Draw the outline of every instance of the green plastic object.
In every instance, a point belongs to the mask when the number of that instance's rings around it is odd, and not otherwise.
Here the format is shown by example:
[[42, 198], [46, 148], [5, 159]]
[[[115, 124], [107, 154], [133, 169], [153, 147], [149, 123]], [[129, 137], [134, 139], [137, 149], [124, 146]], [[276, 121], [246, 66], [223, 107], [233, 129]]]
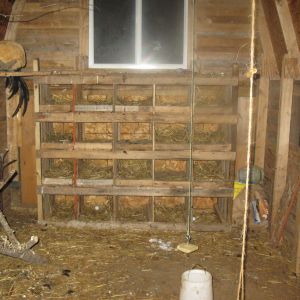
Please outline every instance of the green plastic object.
[[[262, 182], [264, 177], [264, 173], [262, 169], [256, 166], [252, 166], [254, 167], [250, 167], [249, 182], [251, 184], [258, 184]], [[247, 172], [247, 168], [243, 168], [238, 171], [238, 181], [242, 183], [246, 183]]]

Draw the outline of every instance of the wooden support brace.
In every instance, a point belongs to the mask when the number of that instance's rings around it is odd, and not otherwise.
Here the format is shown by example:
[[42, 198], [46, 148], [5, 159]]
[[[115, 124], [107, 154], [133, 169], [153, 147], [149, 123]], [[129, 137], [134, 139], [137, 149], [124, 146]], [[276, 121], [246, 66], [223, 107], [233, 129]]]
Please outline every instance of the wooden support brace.
[[274, 235], [274, 226], [276, 222], [277, 217], [277, 213], [280, 205], [280, 201], [285, 189], [287, 176], [288, 159], [289, 147], [290, 131], [291, 119], [291, 114], [293, 94], [293, 87], [294, 83], [292, 78], [282, 78], [281, 83], [280, 99], [279, 110], [279, 123], [277, 141], [276, 161], [275, 166], [275, 173], [273, 191], [272, 209], [271, 220], [271, 229]]

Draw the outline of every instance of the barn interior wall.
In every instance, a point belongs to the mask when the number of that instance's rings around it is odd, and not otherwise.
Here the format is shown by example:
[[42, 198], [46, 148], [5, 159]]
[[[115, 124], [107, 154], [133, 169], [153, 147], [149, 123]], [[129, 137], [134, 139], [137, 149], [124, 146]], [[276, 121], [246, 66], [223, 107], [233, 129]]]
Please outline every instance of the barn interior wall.
[[[250, 31], [250, 3], [243, 1], [231, 0], [227, 1], [219, 0], [197, 0], [195, 18], [195, 71], [206, 77], [231, 77], [233, 63], [238, 63], [240, 68], [240, 78], [239, 95], [245, 105], [241, 108], [240, 115], [245, 115], [245, 109], [249, 90], [248, 81], [244, 76], [249, 61]], [[78, 57], [86, 55], [86, 50], [83, 46], [87, 44], [87, 37], [82, 29], [82, 25], [78, 20], [83, 20], [83, 15], [87, 13], [88, 1], [71, 1], [64, 0], [57, 3], [46, 1], [26, 0], [20, 14], [25, 22], [18, 23], [18, 27], [15, 31], [15, 39], [24, 46], [27, 56], [27, 63], [26, 70], [32, 70], [33, 60], [39, 58], [41, 71], [52, 70], [74, 70], [78, 68]], [[23, 186], [30, 192], [23, 191], [27, 197], [23, 202], [37, 201], [33, 194], [35, 190], [34, 177], [30, 178], [25, 174], [35, 174], [31, 171], [35, 169], [35, 154], [32, 148], [32, 141], [25, 138], [33, 125], [33, 117], [29, 115], [33, 110], [33, 101], [31, 101], [28, 116], [22, 120], [23, 129], [19, 127], [17, 137], [17, 144], [20, 148], [21, 165], [24, 178]], [[125, 126], [121, 129], [125, 135], [130, 133], [131, 128]], [[242, 147], [238, 149], [239, 153], [245, 153], [246, 144], [244, 140]], [[238, 163], [241, 168], [245, 165], [245, 155]], [[217, 201], [213, 198], [208, 206], [213, 205]], [[180, 164], [175, 164], [175, 168], [182, 168]], [[193, 35], [190, 25], [190, 36]], [[152, 134], [146, 131], [146, 135]]]

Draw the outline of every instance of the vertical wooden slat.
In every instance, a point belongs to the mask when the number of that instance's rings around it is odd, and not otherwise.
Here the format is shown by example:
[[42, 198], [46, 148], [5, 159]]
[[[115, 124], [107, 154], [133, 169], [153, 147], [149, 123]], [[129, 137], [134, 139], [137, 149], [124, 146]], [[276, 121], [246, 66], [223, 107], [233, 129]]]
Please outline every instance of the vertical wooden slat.
[[[38, 84], [34, 82], [34, 111], [35, 113], [39, 112], [40, 98], [40, 89]], [[42, 184], [42, 170], [41, 159], [38, 157], [36, 157], [36, 178], [37, 186], [41, 186]], [[40, 221], [44, 220], [43, 205], [43, 199], [42, 192], [40, 195], [38, 192], [37, 197], [38, 221]], [[40, 150], [41, 134], [40, 122], [35, 122], [35, 147], [37, 151]], [[38, 71], [39, 69], [39, 61], [34, 59], [33, 64], [33, 71]]]
[[[149, 218], [148, 218], [150, 222], [154, 222], [155, 204], [155, 197], [152, 196], [149, 200], [149, 205], [148, 214]], [[155, 114], [156, 98], [156, 86], [154, 83], [153, 87], [152, 96], [152, 108], [153, 114]], [[152, 119], [151, 127], [152, 125], [152, 151], [155, 151], [155, 123]], [[155, 159], [152, 159], [152, 186], [154, 186], [155, 176]]]
[[274, 227], [278, 210], [280, 205], [280, 201], [284, 191], [286, 184], [287, 174], [288, 160], [289, 146], [290, 134], [291, 114], [293, 94], [293, 85], [294, 83], [292, 78], [282, 78], [281, 83], [279, 111], [279, 123], [277, 139], [276, 164], [275, 162], [275, 174], [273, 190], [272, 208], [271, 223], [271, 228]]
[[[117, 123], [113, 123], [112, 150], [114, 153], [116, 150], [116, 144], [118, 140], [119, 136], [118, 124]], [[118, 217], [118, 213], [119, 207], [118, 202], [118, 198], [117, 196], [113, 196], [113, 212], [112, 217], [113, 221], [117, 221]], [[117, 99], [118, 85], [114, 85], [113, 88], [113, 112], [115, 112], [116, 101]], [[113, 161], [113, 184], [115, 187], [117, 176], [117, 161], [115, 158]]]
[[296, 210], [296, 247], [295, 264], [295, 272], [297, 276], [300, 276], [300, 194], [298, 194], [298, 198]]
[[256, 131], [255, 164], [257, 166], [264, 169], [265, 149], [266, 144], [267, 126], [268, 105], [269, 99], [269, 90], [270, 80], [266, 77], [261, 77], [259, 84], [258, 107], [257, 116]]

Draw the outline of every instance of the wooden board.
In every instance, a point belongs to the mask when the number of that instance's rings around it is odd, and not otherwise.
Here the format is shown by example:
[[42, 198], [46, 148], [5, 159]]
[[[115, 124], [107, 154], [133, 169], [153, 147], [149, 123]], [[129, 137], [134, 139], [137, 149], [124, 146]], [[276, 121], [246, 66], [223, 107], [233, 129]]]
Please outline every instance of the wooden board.
[[259, 84], [258, 107], [257, 117], [256, 130], [256, 137], [255, 144], [256, 144], [255, 151], [255, 165], [263, 169], [264, 169], [265, 148], [266, 144], [267, 119], [268, 108], [269, 94], [269, 82], [270, 82], [269, 78], [263, 77], [260, 80]]
[[281, 89], [280, 94], [279, 119], [279, 123], [277, 141], [276, 161], [272, 204], [271, 227], [272, 229], [272, 224], [275, 224], [278, 211], [280, 205], [280, 201], [284, 191], [286, 185], [287, 171], [288, 161], [289, 145], [290, 133], [291, 117], [291, 113], [293, 94], [293, 86], [294, 84], [293, 79], [287, 78], [282, 78], [280, 85]]
[[[38, 186], [38, 193], [57, 195], [101, 195], [124, 196], [185, 196], [185, 197], [189, 195], [189, 189], [187, 188], [170, 187], [166, 186], [162, 187], [151, 187], [143, 186], [139, 187], [117, 186], [110, 186], [88, 187], [82, 187], [62, 186], [64, 185], [56, 186], [44, 185], [42, 188]], [[202, 188], [193, 188], [192, 195], [196, 197], [232, 197], [233, 193], [233, 189], [228, 187], [223, 187], [219, 186], [218, 188], [212, 190], [209, 186], [206, 189]]]
[[[190, 159], [190, 150], [170, 151], [118, 151], [112, 152], [113, 151], [78, 150], [45, 150], [41, 149], [41, 150], [37, 152], [37, 157], [45, 158], [49, 158], [80, 159], [84, 157], [88, 157], [90, 159], [155, 159]], [[194, 160], [235, 160], [235, 152], [204, 152], [195, 150], [192, 155]]]
[[36, 176], [35, 172], [36, 168], [35, 155], [35, 135], [31, 133], [35, 133], [34, 112], [34, 104], [32, 96], [28, 104], [27, 112], [22, 118], [21, 132], [22, 136], [22, 145], [20, 148], [20, 167], [21, 197], [21, 201], [23, 205], [28, 206], [35, 206], [37, 201], [36, 188]]

